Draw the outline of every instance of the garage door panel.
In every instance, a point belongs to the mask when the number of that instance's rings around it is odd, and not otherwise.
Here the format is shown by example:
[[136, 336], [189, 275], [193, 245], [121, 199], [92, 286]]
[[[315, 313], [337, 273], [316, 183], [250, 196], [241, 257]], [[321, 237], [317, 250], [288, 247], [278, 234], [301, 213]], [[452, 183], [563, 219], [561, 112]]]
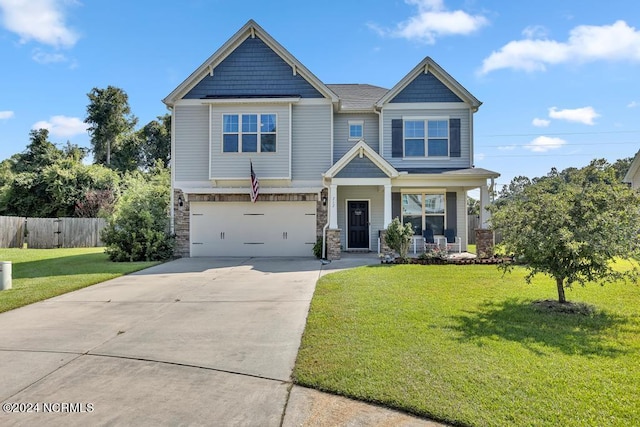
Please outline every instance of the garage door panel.
[[270, 202], [256, 203], [230, 202], [193, 202], [191, 206], [191, 256], [312, 256], [311, 250], [315, 240], [316, 225], [315, 202]]

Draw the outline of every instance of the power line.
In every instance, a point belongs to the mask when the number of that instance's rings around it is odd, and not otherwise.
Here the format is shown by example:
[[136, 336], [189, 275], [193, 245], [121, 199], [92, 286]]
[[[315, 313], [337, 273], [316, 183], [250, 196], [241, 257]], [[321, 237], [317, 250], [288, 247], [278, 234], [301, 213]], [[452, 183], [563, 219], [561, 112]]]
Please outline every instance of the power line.
[[540, 133], [518, 134], [496, 134], [480, 135], [476, 138], [487, 137], [503, 137], [526, 136], [536, 136], [559, 135], [589, 135], [612, 134], [637, 133], [640, 133], [640, 130], [628, 130], [624, 131], [597, 131], [589, 132], [570, 132]]
[[[535, 152], [531, 152], [526, 154], [494, 154], [496, 155], [488, 154], [483, 154], [482, 158], [486, 158], [490, 157], [492, 158], [501, 157], [530, 157], [535, 156], [536, 158], [541, 157], [588, 157], [599, 158], [603, 157], [602, 153], [597, 154], [589, 153], [578, 153], [558, 154], [554, 153], [546, 154], [539, 154]], [[475, 155], [476, 159], [478, 158], [478, 155]], [[633, 157], [632, 155], [627, 157]]]
[[[571, 146], [591, 146], [596, 145], [600, 146], [605, 145], [628, 145], [635, 144], [640, 145], [640, 140], [638, 141], [629, 141], [607, 142], [573, 142], [569, 143], [559, 144], [558, 147]], [[488, 145], [480, 144], [476, 142], [475, 146], [488, 147], [494, 147], [498, 148], [503, 147], [509, 147], [506, 149], [524, 148], [533, 146], [529, 143], [523, 144], [514, 144], [506, 145], [502, 144], [498, 145]]]

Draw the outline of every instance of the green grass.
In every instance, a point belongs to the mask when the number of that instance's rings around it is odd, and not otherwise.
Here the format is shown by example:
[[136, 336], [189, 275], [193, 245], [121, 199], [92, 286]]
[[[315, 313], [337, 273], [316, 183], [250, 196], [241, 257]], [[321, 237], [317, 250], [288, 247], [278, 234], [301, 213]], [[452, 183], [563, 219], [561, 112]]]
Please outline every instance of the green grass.
[[302, 385], [381, 404], [454, 424], [480, 426], [628, 426], [640, 423], [640, 285], [616, 283], [602, 287], [594, 284], [566, 291], [568, 300], [596, 305], [596, 313], [589, 316], [538, 311], [531, 301], [557, 298], [554, 281], [541, 276], [528, 286], [524, 280], [525, 271], [519, 268], [504, 277], [493, 265], [441, 266], [397, 265], [365, 267], [324, 276], [317, 285], [294, 373], [295, 381]]
[[471, 253], [476, 254], [476, 245], [474, 244], [468, 244], [467, 247], [467, 252]]
[[0, 261], [12, 261], [12, 289], [0, 292], [0, 313], [88, 286], [104, 281], [157, 264], [157, 262], [115, 263], [108, 260], [103, 248], [76, 248], [72, 249], [0, 249]]

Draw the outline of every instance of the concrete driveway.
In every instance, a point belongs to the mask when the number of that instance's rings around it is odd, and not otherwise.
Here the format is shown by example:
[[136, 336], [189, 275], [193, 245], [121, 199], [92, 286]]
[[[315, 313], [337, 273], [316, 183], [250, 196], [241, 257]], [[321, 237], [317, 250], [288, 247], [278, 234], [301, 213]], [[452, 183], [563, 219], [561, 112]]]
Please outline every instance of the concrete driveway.
[[[273, 426], [323, 423], [317, 411], [331, 412], [327, 397], [291, 385], [291, 375], [317, 277], [330, 270], [368, 263], [358, 259], [324, 267], [315, 259], [240, 258], [228, 259], [194, 258], [178, 260], [12, 311], [0, 314], [0, 400], [3, 406], [0, 425], [240, 425]], [[372, 420], [370, 410], [359, 408], [363, 420]], [[382, 420], [397, 419], [398, 415], [385, 412]], [[344, 400], [336, 401], [338, 411], [344, 412]], [[382, 413], [380, 408], [372, 407], [374, 412]]]

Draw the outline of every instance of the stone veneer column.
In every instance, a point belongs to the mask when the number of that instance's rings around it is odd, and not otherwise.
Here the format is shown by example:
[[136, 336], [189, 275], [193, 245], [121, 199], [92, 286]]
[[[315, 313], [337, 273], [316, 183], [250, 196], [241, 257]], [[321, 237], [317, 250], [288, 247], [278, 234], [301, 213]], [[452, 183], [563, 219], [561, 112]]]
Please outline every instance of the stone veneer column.
[[[317, 215], [316, 236], [321, 238], [323, 233], [323, 227], [327, 224], [328, 220], [328, 200], [327, 189], [323, 189], [320, 195], [320, 197], [317, 201]], [[322, 199], [327, 197], [327, 201], [323, 205]]]
[[327, 229], [326, 234], [327, 253], [326, 255], [328, 260], [339, 260], [341, 257], [341, 246], [340, 239], [341, 229]]
[[[190, 243], [189, 204], [184, 194], [181, 190], [174, 190], [174, 203], [173, 207], [174, 211], [174, 231], [176, 240], [174, 250], [174, 256], [179, 257], [189, 257], [190, 253]], [[183, 205], [179, 207], [179, 196], [183, 200]]]
[[487, 229], [475, 229], [476, 237], [476, 252], [478, 258], [489, 258], [493, 256], [494, 242], [494, 235], [493, 230]]
[[379, 231], [380, 235], [380, 251], [381, 255], [385, 256], [388, 255], [392, 257], [392, 259], [395, 255], [393, 250], [387, 245], [386, 240], [386, 232], [387, 234], [386, 228], [385, 230], [381, 230]]

